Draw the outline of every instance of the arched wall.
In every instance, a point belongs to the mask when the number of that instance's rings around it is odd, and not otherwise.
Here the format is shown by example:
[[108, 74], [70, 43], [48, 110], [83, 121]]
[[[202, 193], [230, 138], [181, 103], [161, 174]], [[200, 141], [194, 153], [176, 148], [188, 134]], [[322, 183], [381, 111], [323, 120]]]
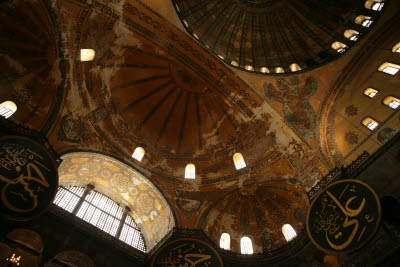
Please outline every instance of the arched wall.
[[91, 184], [95, 186], [95, 190], [103, 193], [119, 203], [128, 206], [132, 211], [131, 215], [141, 230], [148, 250], [152, 249], [175, 225], [174, 216], [167, 202], [157, 188], [144, 176], [132, 168], [110, 157], [96, 153], [86, 152], [68, 153], [62, 157], [63, 160], [59, 168], [59, 185], [70, 185], [83, 186], [87, 184]]

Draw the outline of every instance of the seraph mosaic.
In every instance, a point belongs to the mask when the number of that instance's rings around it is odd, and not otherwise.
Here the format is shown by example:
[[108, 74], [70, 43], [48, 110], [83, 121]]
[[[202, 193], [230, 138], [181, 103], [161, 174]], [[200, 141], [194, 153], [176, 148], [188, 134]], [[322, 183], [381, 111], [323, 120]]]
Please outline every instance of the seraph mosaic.
[[289, 81], [283, 78], [279, 79], [276, 84], [276, 86], [270, 83], [264, 83], [264, 92], [267, 97], [275, 101], [281, 102], [283, 105], [284, 118], [303, 138], [310, 139], [314, 138], [315, 124], [315, 113], [309, 102], [309, 98], [316, 92], [318, 85], [316, 80], [312, 77], [308, 77], [305, 81], [305, 83], [300, 83], [297, 77], [291, 77]]

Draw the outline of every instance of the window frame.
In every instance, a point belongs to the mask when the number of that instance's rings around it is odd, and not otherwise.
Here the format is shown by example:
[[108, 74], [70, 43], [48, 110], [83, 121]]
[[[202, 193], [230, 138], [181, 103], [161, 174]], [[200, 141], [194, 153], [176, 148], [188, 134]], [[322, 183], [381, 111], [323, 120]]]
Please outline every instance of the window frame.
[[[360, 122], [361, 125], [366, 128], [370, 131], [373, 132], [380, 128], [381, 126], [381, 122], [377, 120], [371, 116], [365, 116]], [[372, 130], [366, 125], [362, 122], [367, 119], [369, 118], [376, 122], [377, 123], [379, 124]]]

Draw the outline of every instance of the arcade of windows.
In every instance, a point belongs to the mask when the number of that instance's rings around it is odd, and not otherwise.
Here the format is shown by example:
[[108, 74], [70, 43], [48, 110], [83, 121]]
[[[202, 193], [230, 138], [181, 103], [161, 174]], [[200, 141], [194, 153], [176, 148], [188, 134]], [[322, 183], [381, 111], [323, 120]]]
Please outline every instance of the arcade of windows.
[[53, 202], [53, 203], [63, 209], [73, 214], [79, 218], [95, 226], [105, 232], [141, 251], [145, 252], [146, 250], [144, 241], [139, 229], [129, 214], [130, 211], [127, 207], [124, 209], [110, 198], [96, 191], [92, 190], [93, 186], [88, 185], [86, 188], [73, 186], [67, 187], [60, 186]]
[[[250, 238], [246, 236], [245, 236], [240, 239], [240, 248], [241, 254], [253, 254], [253, 249], [252, 242]], [[282, 227], [282, 233], [286, 240], [288, 242], [292, 241], [297, 235], [296, 232], [290, 224], [284, 224]], [[230, 235], [227, 233], [222, 233], [220, 239], [220, 248], [221, 248], [225, 250], [230, 250], [230, 243], [231, 245]]]

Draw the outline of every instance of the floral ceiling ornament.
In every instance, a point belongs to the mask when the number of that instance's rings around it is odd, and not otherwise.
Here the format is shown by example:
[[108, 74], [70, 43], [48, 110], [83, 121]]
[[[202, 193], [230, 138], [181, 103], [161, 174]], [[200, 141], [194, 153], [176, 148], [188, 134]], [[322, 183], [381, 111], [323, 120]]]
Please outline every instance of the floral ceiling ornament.
[[345, 114], [349, 116], [354, 116], [358, 114], [358, 109], [357, 107], [353, 105], [350, 105], [346, 107], [345, 110]]
[[359, 139], [358, 135], [353, 132], [346, 132], [345, 135], [345, 139], [348, 144], [353, 145], [357, 144], [359, 140]]
[[310, 139], [314, 138], [315, 124], [315, 113], [308, 99], [316, 92], [318, 85], [316, 80], [312, 77], [308, 77], [305, 81], [305, 83], [300, 83], [297, 77], [291, 77], [289, 81], [282, 78], [277, 81], [276, 86], [270, 83], [264, 83], [264, 92], [267, 97], [275, 101], [281, 102], [283, 105], [283, 110], [285, 119], [303, 138]]

